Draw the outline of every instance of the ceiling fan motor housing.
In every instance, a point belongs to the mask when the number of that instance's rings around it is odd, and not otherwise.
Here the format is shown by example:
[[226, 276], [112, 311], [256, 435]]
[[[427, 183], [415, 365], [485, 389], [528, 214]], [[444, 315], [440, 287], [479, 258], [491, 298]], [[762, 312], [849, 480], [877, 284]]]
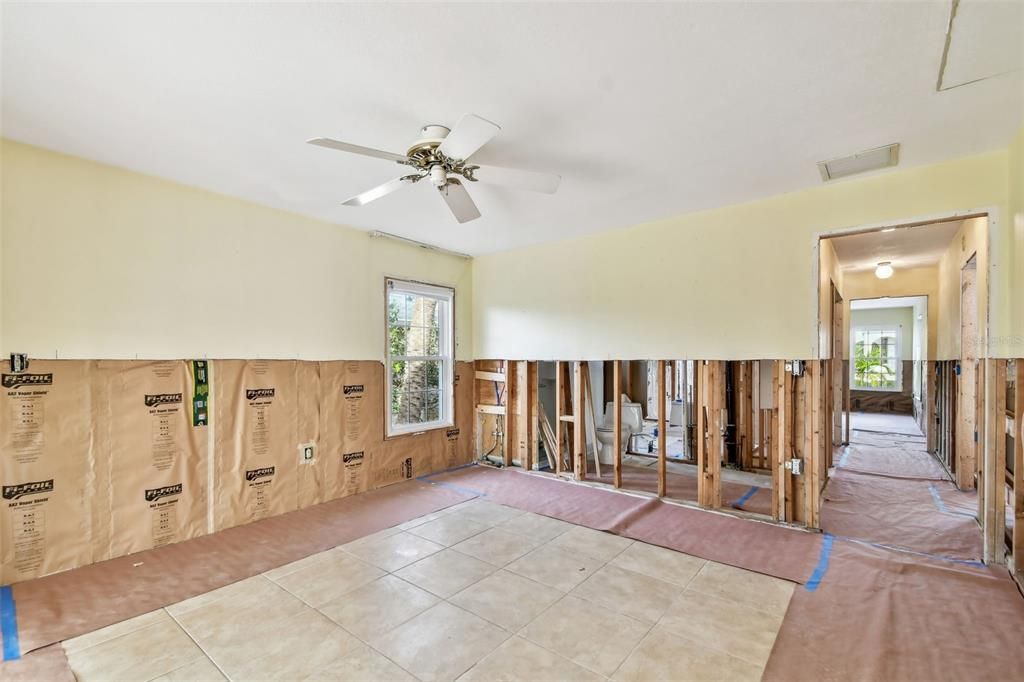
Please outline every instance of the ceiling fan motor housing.
[[447, 181], [447, 174], [443, 165], [439, 164], [431, 165], [429, 172], [431, 183], [436, 187], [443, 187]]
[[451, 131], [445, 126], [434, 124], [428, 124], [421, 128], [419, 138], [408, 148], [407, 155], [412, 158], [422, 157], [430, 154], [438, 148]]

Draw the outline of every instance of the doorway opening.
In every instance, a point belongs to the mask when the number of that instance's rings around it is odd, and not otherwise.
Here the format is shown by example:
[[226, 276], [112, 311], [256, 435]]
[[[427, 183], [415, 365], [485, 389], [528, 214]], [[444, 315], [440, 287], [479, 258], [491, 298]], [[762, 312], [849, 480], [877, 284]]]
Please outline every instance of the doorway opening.
[[985, 214], [869, 229], [823, 236], [819, 245], [819, 337], [822, 356], [833, 359], [832, 387], [843, 392], [843, 440], [833, 459], [822, 510], [821, 527], [828, 532], [902, 550], [964, 560], [981, 560], [984, 548], [977, 520], [978, 426], [983, 374], [978, 367], [987, 320], [987, 250], [990, 222]]

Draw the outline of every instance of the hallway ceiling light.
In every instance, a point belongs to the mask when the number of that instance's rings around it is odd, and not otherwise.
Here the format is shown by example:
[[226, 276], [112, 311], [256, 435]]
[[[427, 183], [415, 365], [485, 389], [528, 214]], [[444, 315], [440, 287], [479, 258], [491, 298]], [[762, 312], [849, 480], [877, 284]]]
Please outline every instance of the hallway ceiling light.
[[875, 272], [876, 277], [880, 279], [887, 279], [891, 277], [894, 271], [891, 262], [880, 262], [877, 266]]

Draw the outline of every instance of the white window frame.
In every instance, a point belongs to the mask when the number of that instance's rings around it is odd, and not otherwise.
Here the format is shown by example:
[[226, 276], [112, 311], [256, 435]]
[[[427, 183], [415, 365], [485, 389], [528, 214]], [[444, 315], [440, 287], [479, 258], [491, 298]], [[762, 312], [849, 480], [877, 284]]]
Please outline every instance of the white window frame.
[[[850, 353], [849, 358], [850, 390], [897, 393], [902, 393], [903, 389], [902, 354], [902, 346], [903, 342], [902, 325], [872, 324], [870, 325], [858, 325], [853, 328], [850, 337]], [[873, 387], [864, 387], [856, 384], [856, 345], [858, 333], [874, 331], [882, 332], [895, 329], [896, 333], [896, 384], [895, 388]]]
[[[385, 283], [385, 299], [384, 303], [385, 331], [386, 384], [384, 394], [386, 438], [454, 426], [454, 344], [454, 288], [388, 277]], [[438, 355], [410, 356], [395, 356], [391, 355], [389, 313], [390, 295], [396, 291], [435, 299], [446, 304], [438, 311], [439, 323]], [[437, 361], [441, 363], [440, 377], [439, 416], [437, 420], [412, 424], [394, 424], [391, 406], [393, 361], [411, 361]]]

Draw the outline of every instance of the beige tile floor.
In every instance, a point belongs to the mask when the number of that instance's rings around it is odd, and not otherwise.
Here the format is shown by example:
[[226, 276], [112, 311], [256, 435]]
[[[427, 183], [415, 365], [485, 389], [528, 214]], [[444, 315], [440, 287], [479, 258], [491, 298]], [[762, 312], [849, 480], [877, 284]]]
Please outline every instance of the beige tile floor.
[[62, 643], [79, 682], [108, 681], [323, 680], [504, 682], [558, 680], [759, 680], [794, 589], [792, 583], [475, 499], [214, 591]]

